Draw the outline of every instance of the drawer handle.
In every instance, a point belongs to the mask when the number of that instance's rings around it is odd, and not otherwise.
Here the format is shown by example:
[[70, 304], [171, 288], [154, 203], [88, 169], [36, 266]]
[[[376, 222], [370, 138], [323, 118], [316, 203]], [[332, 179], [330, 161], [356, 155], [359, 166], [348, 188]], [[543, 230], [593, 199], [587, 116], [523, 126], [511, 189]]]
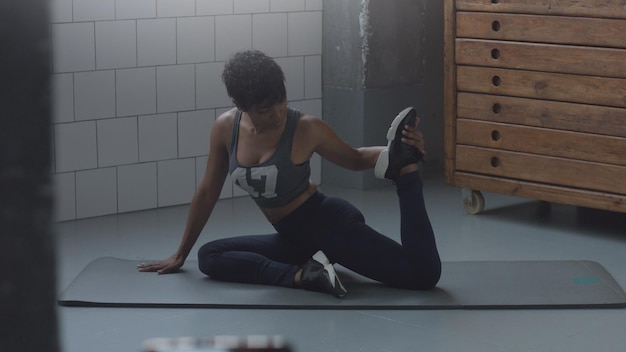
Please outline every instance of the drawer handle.
[[497, 4], [501, 1], [499, 0], [492, 0], [490, 1], [494, 4]]
[[500, 22], [496, 20], [492, 22], [492, 30], [496, 32], [498, 32], [500, 30], [501, 26]]
[[497, 49], [492, 49], [491, 53], [491, 57], [496, 60], [499, 59], [500, 55], [500, 51]]
[[492, 77], [492, 84], [495, 86], [500, 86], [501, 84], [501, 79], [498, 75]]
[[491, 137], [493, 141], [498, 141], [500, 139], [500, 135], [499, 131], [495, 130], [494, 129], [491, 133]]
[[497, 103], [494, 103], [492, 106], [492, 111], [496, 114], [500, 114], [501, 110], [501, 105]]
[[495, 167], [493, 168], [499, 167], [500, 164], [499, 159], [498, 157], [492, 157], [490, 162], [492, 167]]

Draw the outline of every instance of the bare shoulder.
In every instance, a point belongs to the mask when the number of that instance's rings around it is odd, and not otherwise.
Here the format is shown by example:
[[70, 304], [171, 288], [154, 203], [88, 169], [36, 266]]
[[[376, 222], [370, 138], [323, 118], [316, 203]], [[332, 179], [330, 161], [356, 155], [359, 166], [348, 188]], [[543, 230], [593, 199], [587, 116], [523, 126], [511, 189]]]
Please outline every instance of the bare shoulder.
[[332, 131], [328, 124], [320, 118], [306, 113], [302, 113], [298, 127], [298, 132], [307, 135], [311, 137], [317, 136], [318, 137], [322, 136]]
[[212, 131], [216, 132], [220, 135], [226, 134], [226, 132], [231, 133], [234, 123], [235, 117], [237, 111], [236, 109], [232, 109], [225, 112], [218, 116], [213, 126]]
[[320, 118], [315, 116], [303, 113], [301, 116], [296, 132], [296, 140], [305, 145], [307, 150], [313, 152], [315, 151], [319, 153], [321, 151], [330, 150], [338, 145], [340, 141], [339, 138], [328, 124]]
[[223, 113], [217, 117], [211, 131], [211, 143], [213, 144], [217, 143], [226, 146], [230, 143], [232, 129], [233, 127], [236, 113], [237, 109], [232, 109]]
[[227, 111], [223, 113], [217, 117], [213, 128], [226, 129], [232, 128], [237, 110], [234, 108], [232, 109]]
[[308, 123], [316, 123], [320, 121], [322, 121], [322, 119], [313, 115], [303, 112], [301, 112], [300, 119], [301, 122]]

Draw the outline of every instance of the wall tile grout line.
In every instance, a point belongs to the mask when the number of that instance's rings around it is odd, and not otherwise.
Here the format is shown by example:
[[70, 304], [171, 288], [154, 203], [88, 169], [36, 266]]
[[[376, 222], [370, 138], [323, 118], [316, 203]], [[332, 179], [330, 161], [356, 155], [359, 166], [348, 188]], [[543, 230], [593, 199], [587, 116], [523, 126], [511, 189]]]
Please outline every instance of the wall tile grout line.
[[75, 171], [71, 173], [73, 174], [73, 182], [74, 200], [74, 204], [73, 217], [74, 219], [78, 218], [78, 204], [77, 185], [76, 187], [77, 181], [77, 172]]
[[96, 42], [97, 38], [96, 27], [96, 23], [95, 21], [91, 23], [93, 23], [94, 38], [94, 48], [93, 46], [94, 52], [94, 70], [98, 70], [97, 59], [97, 44]]
[[182, 64], [179, 62], [178, 47], [178, 25], [179, 23], [178, 18], [174, 18], [174, 32], [175, 52], [175, 57], [176, 65]]
[[115, 109], [114, 113], [116, 118], [118, 117], [118, 110], [117, 91], [117, 75], [118, 69], [114, 69], [114, 78], [113, 76], [114, 82], [114, 111]]
[[135, 67], [139, 68], [139, 46], [138, 27], [138, 19], [136, 19], [134, 20], [135, 24], [135, 50], [136, 54], [135, 61], [136, 59]]
[[176, 138], [177, 144], [176, 142], [177, 148], [177, 158], [179, 159], [181, 158], [180, 151], [180, 139], [179, 132], [180, 134], [179, 128], [180, 118], [180, 114], [179, 112], [175, 112], [176, 116]]
[[160, 202], [160, 194], [159, 190], [160, 178], [159, 167], [160, 161], [153, 161], [155, 162], [156, 170], [156, 206], [158, 209]]
[[140, 142], [139, 129], [139, 116], [140, 115], [136, 116], [136, 126], [137, 146], [136, 144], [137, 150], [137, 164], [140, 164], [142, 159], [141, 156]]
[[194, 106], [195, 110], [198, 110], [198, 102], [197, 83], [197, 64], [195, 63], [193, 64], [194, 72], [194, 85], [193, 83], [194, 89]]
[[158, 84], [159, 84], [158, 79], [158, 68], [156, 67], [154, 67], [155, 85], [155, 114], [157, 114], [159, 113], [158, 106]]
[[[200, 141], [185, 140], [194, 134], [193, 123], [206, 124], [197, 118], [187, 119], [187, 112], [196, 117], [203, 110], [211, 109], [214, 115], [220, 110], [233, 107], [224, 100], [218, 66], [224, 63], [236, 48], [279, 49], [277, 58], [285, 58], [288, 63], [307, 59], [305, 54], [289, 51], [289, 39], [276, 44], [264, 41], [263, 37], [272, 38], [271, 33], [258, 31], [289, 31], [289, 22], [279, 26], [254, 22], [264, 15], [275, 13], [290, 15], [293, 11], [281, 11], [270, 4], [260, 12], [251, 10], [235, 13], [236, 4], [230, 0], [224, 12], [211, 3], [200, 17], [200, 2], [185, 3], [184, 8], [163, 6], [159, 7], [149, 1], [131, 8], [121, 3], [106, 1], [105, 11], [114, 13], [113, 18], [94, 12], [99, 5], [84, 1], [71, 0], [71, 20], [52, 24], [83, 23], [73, 27], [59, 27], [62, 36], [58, 37], [63, 49], [57, 56], [59, 71], [53, 70], [53, 74], [65, 75], [58, 86], [67, 90], [57, 98], [65, 115], [52, 123], [58, 127], [63, 139], [54, 130], [54, 165], [53, 174], [72, 173], [73, 182], [65, 175], [65, 189], [69, 192], [73, 191], [72, 201], [66, 196], [67, 210], [60, 216], [78, 218], [104, 211], [107, 206], [90, 206], [90, 202], [98, 202], [97, 197], [78, 189], [77, 174], [105, 168], [115, 166], [115, 194], [105, 196], [109, 211], [113, 211], [113, 196], [117, 196], [116, 209], [118, 213], [132, 204], [143, 207], [155, 201], [155, 191], [157, 205], [183, 201], [177, 190], [189, 192], [189, 185], [174, 177], [178, 174], [197, 185], [202, 165], [198, 164], [200, 156], [194, 154]], [[150, 170], [152, 181], [156, 177], [156, 190], [150, 192], [151, 202], [146, 199], [128, 202], [121, 198], [120, 177], [125, 178], [124, 187], [133, 187], [130, 180], [148, 173], [148, 167], [132, 167], [151, 163], [156, 169]], [[296, 70], [296, 86], [305, 86], [302, 102], [306, 100], [306, 64]], [[139, 123], [142, 116], [172, 114], [172, 120], [160, 119], [156, 125]], [[143, 152], [140, 137], [153, 130], [162, 137], [151, 137]], [[244, 26], [234, 26], [228, 19], [244, 15], [250, 17]], [[177, 170], [176, 161], [189, 159], [188, 153], [193, 156], [194, 166], [188, 161], [183, 162], [184, 170]], [[65, 6], [58, 18], [66, 21], [70, 17], [69, 6]], [[80, 178], [90, 180], [94, 177], [104, 177], [106, 173], [97, 172]], [[135, 128], [136, 131], [119, 130], [122, 140], [117, 141], [118, 131], [114, 128]], [[140, 21], [150, 21], [163, 20], [168, 23], [155, 22], [147, 24], [147, 32]], [[134, 118], [121, 124], [107, 119]], [[230, 40], [232, 34], [241, 39], [241, 44]], [[298, 43], [297, 51], [307, 48], [292, 39], [292, 43]], [[168, 96], [159, 98], [159, 94], [172, 90]], [[210, 36], [193, 28], [205, 28]], [[126, 147], [136, 155], [134, 159], [126, 151]], [[159, 187], [165, 187], [166, 192], [159, 195]], [[236, 28], [251, 25], [243, 32]], [[196, 22], [187, 18], [207, 18]], [[75, 10], [81, 17], [75, 22]], [[114, 173], [110, 170], [106, 174], [109, 179]], [[110, 166], [108, 160], [119, 160]], [[163, 46], [165, 37], [169, 45]], [[135, 76], [141, 81], [131, 81]], [[183, 90], [174, 89], [179, 84]], [[78, 210], [78, 200], [83, 206]]]
[[93, 122], [95, 125], [95, 133], [96, 151], [96, 165], [97, 165], [96, 169], [100, 168], [99, 151], [99, 147], [98, 128], [98, 124], [97, 120], [93, 120]]
[[116, 200], [116, 206], [115, 213], [119, 213], [119, 192], [120, 194], [119, 185], [119, 165], [117, 166], [115, 166], [115, 180]]

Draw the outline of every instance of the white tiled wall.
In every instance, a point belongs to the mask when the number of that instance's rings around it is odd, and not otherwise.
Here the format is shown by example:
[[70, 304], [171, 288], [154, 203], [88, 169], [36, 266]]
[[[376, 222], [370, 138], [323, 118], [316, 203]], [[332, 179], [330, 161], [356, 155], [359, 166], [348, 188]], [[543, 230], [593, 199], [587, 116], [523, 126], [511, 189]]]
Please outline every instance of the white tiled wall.
[[116, 116], [115, 77], [115, 71], [111, 70], [104, 70], [102, 71], [94, 71], [78, 72], [74, 74], [74, 94], [75, 120], [91, 120]]
[[96, 22], [95, 28], [96, 56], [96, 69], [111, 69], [133, 67], [137, 67], [137, 28], [136, 21], [129, 20], [123, 21], [110, 21]]
[[178, 145], [177, 130], [177, 116], [174, 112], [170, 114], [164, 114], [139, 116], [138, 125], [139, 161], [144, 162], [173, 159], [177, 158]]
[[168, 206], [186, 203], [190, 201], [195, 189], [195, 176], [196, 165], [195, 158], [180, 159], [160, 161], [158, 163], [157, 175], [159, 180], [158, 185], [158, 206]]
[[[225, 60], [236, 50], [253, 48], [261, 50], [276, 58], [285, 71], [290, 105], [321, 117], [322, 0], [51, 0], [52, 31], [53, 143], [53, 168], [57, 199], [56, 218], [60, 221], [188, 203], [204, 172], [209, 145], [208, 137], [216, 117], [232, 106], [221, 81], [221, 74]], [[241, 196], [228, 179], [220, 198]], [[321, 181], [320, 160], [313, 158], [313, 181]]]
[[117, 116], [126, 116], [152, 114], [156, 113], [157, 102], [156, 101], [156, 68], [151, 67], [139, 68], [122, 69], [116, 70], [116, 75], [115, 79], [116, 83], [116, 96]]

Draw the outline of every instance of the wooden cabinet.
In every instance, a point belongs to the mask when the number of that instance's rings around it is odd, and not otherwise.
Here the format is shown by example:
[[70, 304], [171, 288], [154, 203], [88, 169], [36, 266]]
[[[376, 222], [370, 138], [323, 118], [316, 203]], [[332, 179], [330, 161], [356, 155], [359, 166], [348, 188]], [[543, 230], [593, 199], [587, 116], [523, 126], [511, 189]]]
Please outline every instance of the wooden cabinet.
[[446, 178], [448, 183], [474, 192], [472, 197], [465, 195], [468, 212], [474, 213], [482, 210], [477, 191], [486, 191], [561, 203], [626, 212], [626, 2], [622, 0], [445, 0], [445, 130]]

